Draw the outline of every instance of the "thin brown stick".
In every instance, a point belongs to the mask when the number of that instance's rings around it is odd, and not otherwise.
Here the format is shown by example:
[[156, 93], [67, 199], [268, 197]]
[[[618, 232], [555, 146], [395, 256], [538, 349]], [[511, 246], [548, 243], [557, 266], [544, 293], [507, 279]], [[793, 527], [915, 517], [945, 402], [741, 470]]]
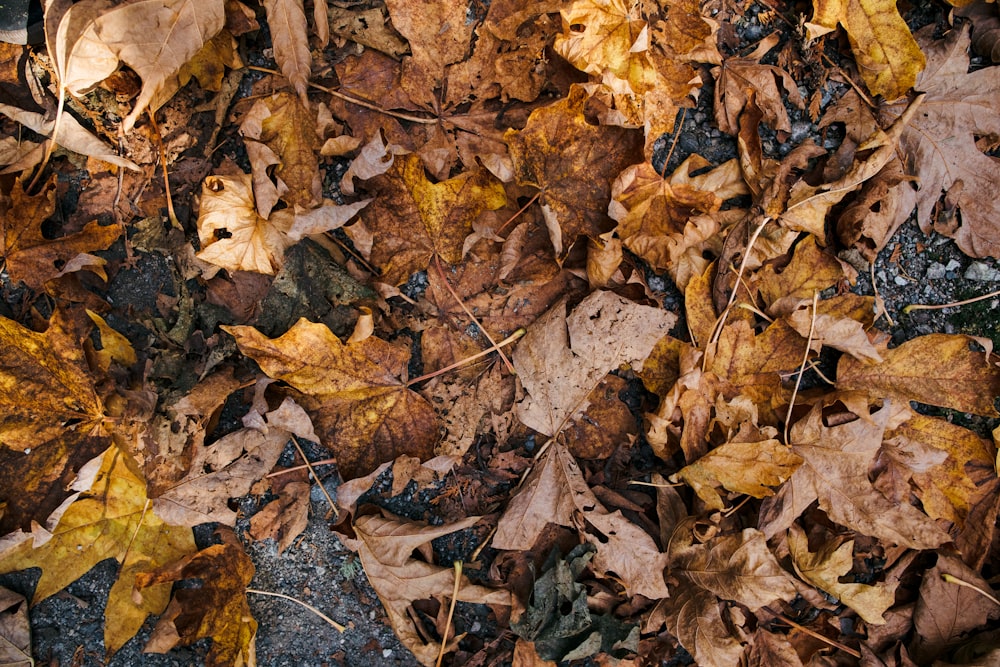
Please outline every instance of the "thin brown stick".
[[176, 216], [173, 204], [168, 174], [168, 168], [165, 148], [159, 128], [155, 118], [155, 112], [151, 110], [147, 110], [147, 114], [149, 118], [151, 127], [160, 158], [161, 167], [162, 167], [168, 216], [172, 226], [177, 229], [183, 229]]
[[483, 357], [502, 347], [506, 346], [520, 338], [526, 333], [525, 329], [519, 328], [510, 336], [491, 347], [467, 358], [463, 359], [431, 373], [413, 379], [405, 383], [407, 387], [443, 374], [457, 368]]
[[1000, 296], [1000, 289], [989, 293], [963, 300], [944, 304], [909, 304], [902, 309], [903, 314], [908, 314], [915, 310], [937, 310], [952, 307], [957, 307]]
[[346, 627], [324, 614], [315, 607], [305, 602], [293, 597], [283, 594], [255, 589], [247, 588], [245, 592], [254, 594], [280, 598], [294, 602], [302, 606], [311, 611], [337, 630], [342, 633], [346, 631]]
[[682, 108], [680, 111], [680, 119], [675, 125], [676, 130], [674, 133], [674, 137], [669, 150], [663, 162], [663, 170], [660, 174], [661, 178], [666, 179], [666, 170], [673, 152], [678, 142], [679, 136], [683, 128], [683, 122], [686, 116], [686, 108]]
[[795, 402], [804, 372], [809, 359], [810, 350], [815, 330], [818, 302], [818, 292], [814, 291], [812, 303], [812, 313], [810, 321], [810, 325], [803, 357], [790, 400], [784, 427], [784, 444], [789, 445], [789, 437], [790, 423]]
[[453, 562], [455, 573], [455, 579], [452, 598], [450, 603], [449, 610], [442, 638], [440, 651], [434, 667], [441, 667], [446, 650], [449, 630], [452, 622], [461, 585], [461, 580], [463, 565], [462, 561], [457, 560]]
[[[314, 88], [350, 103], [380, 113], [411, 122], [426, 124], [438, 124], [438, 119], [420, 117], [384, 109], [366, 101], [321, 85], [310, 82], [309, 85]], [[281, 73], [272, 69], [255, 66], [248, 66], [248, 69], [265, 73], [281, 76]]]
[[270, 473], [265, 476], [267, 478], [271, 478], [305, 469], [312, 470], [310, 466], [328, 465], [332, 465], [336, 463], [336, 459], [326, 459], [309, 464], [293, 467]]
[[840, 650], [841, 650], [857, 659], [861, 659], [861, 654], [857, 651], [841, 643], [831, 639], [817, 632], [795, 622], [783, 615], [772, 610], [769, 607], [765, 606], [761, 608], [782, 622]]
[[315, 471], [300, 445], [296, 436], [293, 435], [291, 439], [294, 445], [309, 471], [310, 474], [317, 484], [330, 505], [330, 509], [325, 518], [329, 518], [331, 512], [335, 517], [339, 518], [339, 513], [335, 503], [325, 488], [321, 480]]
[[497, 229], [494, 233], [498, 235], [508, 225], [516, 219], [533, 203], [538, 199], [541, 193], [540, 189], [532, 198]]
[[500, 348], [486, 329], [473, 314], [458, 295], [450, 284], [441, 264], [439, 255], [434, 254], [434, 263], [441, 279], [449, 293], [460, 306], [465, 313], [479, 329], [484, 335], [501, 358], [509, 371], [512, 375], [516, 375], [516, 371], [507, 356]]

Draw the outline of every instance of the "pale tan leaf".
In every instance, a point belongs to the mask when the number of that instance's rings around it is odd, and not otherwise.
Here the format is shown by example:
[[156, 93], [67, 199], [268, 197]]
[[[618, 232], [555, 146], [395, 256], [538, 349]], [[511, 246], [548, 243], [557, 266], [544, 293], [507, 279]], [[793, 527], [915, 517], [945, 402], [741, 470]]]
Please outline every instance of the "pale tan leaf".
[[305, 106], [309, 106], [307, 94], [309, 80], [311, 75], [311, 55], [309, 49], [307, 22], [302, 0], [263, 0], [263, 5], [266, 11], [268, 25], [270, 29], [275, 59], [278, 63], [284, 76], [288, 79]]

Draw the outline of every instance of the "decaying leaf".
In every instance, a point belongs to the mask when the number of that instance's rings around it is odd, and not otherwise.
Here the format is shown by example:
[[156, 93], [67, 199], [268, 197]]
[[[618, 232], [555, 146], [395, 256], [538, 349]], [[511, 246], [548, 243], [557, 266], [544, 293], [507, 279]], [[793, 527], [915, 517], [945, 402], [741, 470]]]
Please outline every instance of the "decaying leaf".
[[[442, 526], [428, 526], [400, 520], [368, 515], [357, 518], [354, 526], [359, 538], [357, 550], [368, 578], [386, 610], [390, 622], [398, 637], [423, 665], [429, 666], [435, 664], [441, 645], [424, 641], [414, 627], [408, 615], [408, 610], [415, 601], [435, 598], [447, 604], [453, 590], [456, 573], [454, 568], [435, 564], [413, 557], [413, 551], [427, 549], [431, 540], [470, 527], [479, 521], [480, 517], [472, 516], [456, 523]], [[462, 601], [503, 607], [510, 606], [510, 594], [506, 591], [489, 589], [470, 583], [463, 575], [457, 598]]]
[[258, 628], [246, 599], [246, 589], [256, 571], [235, 534], [229, 528], [220, 528], [217, 532], [221, 542], [136, 577], [136, 589], [144, 596], [149, 587], [185, 580], [191, 581], [192, 586], [175, 590], [169, 605], [157, 624], [145, 648], [146, 652], [163, 653], [178, 645], [189, 645], [200, 639], [211, 638], [212, 644], [205, 660], [208, 667], [249, 666], [256, 664], [254, 640]]
[[564, 303], [559, 303], [533, 324], [515, 352], [513, 360], [522, 384], [529, 396], [515, 407], [516, 414], [524, 424], [548, 436], [555, 436], [577, 412], [584, 409], [587, 397], [607, 373], [621, 364], [628, 364], [638, 370], [658, 339], [666, 335], [675, 320], [673, 315], [662, 310], [630, 303], [609, 292], [594, 292], [567, 317]]
[[284, 75], [292, 85], [304, 105], [308, 107], [307, 89], [311, 73], [311, 57], [309, 46], [306, 17], [303, 3], [299, 0], [264, 0], [263, 4], [271, 31], [275, 57]]
[[325, 326], [302, 319], [280, 338], [269, 339], [251, 326], [223, 327], [235, 337], [242, 352], [256, 361], [269, 376], [286, 382], [300, 392], [299, 403], [310, 412], [322, 442], [336, 453], [339, 469], [345, 478], [360, 476], [403, 453], [429, 459], [438, 436], [433, 408], [420, 396], [408, 388], [401, 376], [405, 373], [409, 351], [372, 336], [359, 341], [344, 343]]
[[28, 604], [24, 597], [5, 588], [0, 587], [0, 664], [11, 667], [31, 667], [34, 663], [31, 653], [30, 626], [28, 616]]
[[202, 249], [198, 254], [199, 259], [233, 270], [251, 271], [273, 275], [282, 265], [285, 250], [305, 236], [339, 228], [348, 222], [356, 213], [367, 205], [369, 200], [341, 206], [329, 202], [318, 208], [302, 212], [289, 209], [274, 210], [266, 220], [258, 214], [250, 174], [236, 177], [208, 176], [203, 187], [200, 213], [197, 223]]
[[144, 480], [132, 469], [124, 453], [113, 446], [88, 465], [96, 469], [87, 474], [81, 471], [77, 498], [64, 511], [50, 534], [30, 540], [23, 542], [17, 550], [0, 560], [0, 573], [40, 566], [43, 572], [33, 595], [36, 603], [60, 591], [106, 558], [115, 558], [121, 565], [120, 574], [110, 592], [105, 614], [105, 646], [110, 653], [116, 651], [135, 635], [150, 614], [160, 614], [166, 606], [170, 592], [170, 586], [159, 585], [149, 589], [139, 603], [132, 599], [131, 593], [134, 578], [196, 551], [191, 529], [167, 525], [151, 512], [146, 496]]

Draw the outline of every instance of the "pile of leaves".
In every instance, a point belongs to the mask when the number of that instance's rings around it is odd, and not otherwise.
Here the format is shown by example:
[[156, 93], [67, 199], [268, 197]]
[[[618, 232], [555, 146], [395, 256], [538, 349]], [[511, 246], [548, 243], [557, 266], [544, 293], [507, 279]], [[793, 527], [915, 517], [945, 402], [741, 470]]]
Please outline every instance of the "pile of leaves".
[[[0, 572], [41, 567], [34, 602], [56, 593], [107, 558], [121, 565], [106, 607], [105, 650], [111, 656], [154, 614], [159, 621], [145, 650], [159, 652], [211, 637], [207, 665], [254, 665], [255, 622], [245, 597], [255, 570], [240, 541], [271, 539], [288, 549], [307, 522], [311, 476], [278, 460], [307, 440], [330, 451], [309, 470], [338, 475], [336, 530], [359, 557], [397, 635], [421, 664], [544, 665], [587, 658], [607, 666], [693, 661], [700, 665], [985, 664], [998, 661], [995, 529], [1000, 502], [995, 442], [940, 415], [968, 413], [995, 418], [1000, 371], [988, 340], [932, 333], [890, 348], [878, 298], [850, 288], [910, 214], [973, 257], [1000, 257], [1000, 75], [983, 61], [999, 51], [996, 5], [935, 6], [940, 20], [912, 33], [891, 1], [760, 6], [733, 0], [524, 0], [339, 3], [264, 0], [262, 8], [236, 0], [54, 0], [45, 4], [45, 46], [3, 46], [0, 205]], [[681, 122], [712, 83], [711, 123], [735, 140], [738, 157], [716, 165], [693, 153], [667, 174]], [[2, 655], [30, 656], [23, 599], [0, 590]], [[234, 499], [250, 494], [266, 504], [238, 533]], [[766, 37], [742, 45], [735, 26], [755, 12]], [[462, 616], [489, 618], [491, 636], [465, 634]], [[665, 279], [684, 296], [680, 314], [663, 308]], [[815, 122], [826, 144], [793, 132], [792, 118]], [[214, 524], [217, 542], [198, 549], [192, 528]], [[424, 509], [394, 501], [420, 495]]]

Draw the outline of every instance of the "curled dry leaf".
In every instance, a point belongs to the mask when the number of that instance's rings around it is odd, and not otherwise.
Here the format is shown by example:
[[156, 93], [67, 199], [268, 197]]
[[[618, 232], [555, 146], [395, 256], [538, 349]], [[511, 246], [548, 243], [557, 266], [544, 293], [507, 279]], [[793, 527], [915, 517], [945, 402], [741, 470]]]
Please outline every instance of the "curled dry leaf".
[[24, 597], [5, 588], [0, 587], [0, 664], [10, 667], [33, 667], [34, 663], [31, 650], [30, 627], [28, 615], [28, 604]]
[[211, 638], [212, 643], [205, 660], [206, 667], [249, 667], [256, 664], [254, 641], [257, 627], [246, 599], [246, 589], [256, 571], [235, 534], [229, 528], [219, 528], [217, 534], [223, 543], [213, 545], [147, 573], [136, 575], [136, 589], [144, 596], [146, 588], [186, 580], [193, 585], [175, 590], [172, 600], [158, 622], [145, 648], [145, 652], [164, 653], [178, 645], [186, 646], [205, 638]]
[[282, 266], [285, 250], [305, 236], [336, 229], [344, 225], [371, 201], [365, 200], [341, 206], [328, 202], [318, 208], [302, 211], [284, 209], [273, 211], [267, 220], [258, 214], [253, 193], [252, 179], [251, 175], [231, 176], [209, 176], [203, 185], [200, 212], [197, 223], [202, 249], [197, 256], [204, 261], [235, 271], [250, 271], [272, 275]]
[[121, 61], [133, 69], [143, 79], [143, 86], [132, 110], [122, 123], [126, 131], [131, 129], [140, 115], [182, 67], [212, 38], [222, 30], [225, 21], [224, 2], [220, 0], [140, 0], [112, 7], [104, 0], [86, 0], [72, 6], [58, 24], [55, 56], [62, 86], [75, 95], [83, 94], [115, 71]]
[[[389, 617], [389, 621], [399, 638], [421, 663], [428, 667], [434, 665], [441, 648], [439, 643], [425, 641], [415, 627], [409, 617], [411, 605], [418, 600], [437, 599], [446, 606], [455, 587], [456, 570], [413, 557], [413, 550], [427, 551], [432, 540], [470, 527], [479, 521], [480, 517], [472, 516], [455, 523], [442, 526], [429, 526], [401, 520], [368, 515], [356, 519], [354, 527], [359, 539], [357, 549], [361, 562]], [[458, 601], [504, 607], [509, 607], [511, 603], [510, 592], [503, 590], [493, 590], [470, 583], [463, 575], [457, 597]]]
[[303, 104], [308, 108], [309, 103], [307, 95], [312, 60], [309, 45], [306, 16], [303, 3], [299, 0], [263, 0], [263, 5], [266, 12], [268, 25], [271, 32], [274, 56], [284, 76], [292, 85]]

